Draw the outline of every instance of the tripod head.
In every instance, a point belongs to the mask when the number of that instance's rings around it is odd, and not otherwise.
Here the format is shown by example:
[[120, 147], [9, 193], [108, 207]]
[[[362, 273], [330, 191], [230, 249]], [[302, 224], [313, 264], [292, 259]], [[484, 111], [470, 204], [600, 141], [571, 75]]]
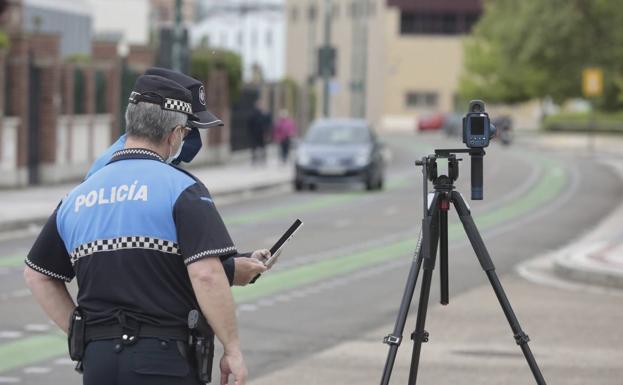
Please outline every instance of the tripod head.
[[[468, 149], [436, 149], [434, 154], [429, 155], [415, 162], [416, 166], [422, 166], [424, 174], [424, 185], [429, 180], [433, 183], [436, 189], [450, 191], [454, 189], [453, 183], [459, 178], [459, 162], [463, 159], [457, 158], [457, 154], [464, 153], [469, 154], [471, 161], [471, 200], [483, 200], [483, 157], [485, 154], [484, 148], [470, 148]], [[447, 175], [439, 175], [437, 161], [440, 157], [448, 159], [448, 166]]]

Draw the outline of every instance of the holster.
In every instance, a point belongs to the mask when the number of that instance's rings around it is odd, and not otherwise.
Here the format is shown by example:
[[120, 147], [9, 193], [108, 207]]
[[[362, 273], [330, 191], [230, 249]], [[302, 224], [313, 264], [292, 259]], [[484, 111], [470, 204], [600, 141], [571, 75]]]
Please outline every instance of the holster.
[[74, 361], [81, 361], [84, 355], [85, 347], [85, 318], [78, 306], [71, 315], [69, 324], [68, 337], [68, 349], [70, 358]]
[[189, 343], [194, 359], [194, 363], [196, 367], [199, 381], [203, 383], [211, 383], [212, 377], [211, 378], [214, 355], [214, 333], [200, 311], [196, 310], [191, 310], [188, 316], [188, 325], [190, 338]]
[[194, 349], [195, 361], [198, 374], [198, 379], [203, 383], [211, 383], [211, 379], [214, 354], [214, 336], [212, 335], [208, 337], [202, 337], [196, 338]]

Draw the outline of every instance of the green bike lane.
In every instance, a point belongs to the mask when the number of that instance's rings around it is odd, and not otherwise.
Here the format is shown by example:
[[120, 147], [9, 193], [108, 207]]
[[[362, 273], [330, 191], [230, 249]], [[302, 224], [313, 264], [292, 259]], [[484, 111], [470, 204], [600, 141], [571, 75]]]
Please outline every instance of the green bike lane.
[[[293, 268], [272, 272], [257, 282], [252, 289], [234, 288], [233, 292], [237, 303], [248, 303], [273, 294], [283, 292], [376, 265], [411, 254], [415, 246], [415, 239], [405, 236], [405, 239], [387, 243], [364, 251], [347, 253]], [[506, 205], [495, 209], [474, 214], [476, 222], [483, 231], [519, 218], [554, 200], [567, 183], [569, 176], [562, 163], [553, 159], [535, 155], [529, 159], [542, 171], [539, 179], [528, 192]], [[30, 336], [0, 345], [0, 373], [56, 357], [66, 355], [66, 341], [61, 332]], [[286, 208], [281, 207], [269, 208], [248, 214], [228, 217], [226, 221], [229, 225], [246, 224], [256, 224], [267, 220], [335, 207], [370, 196], [363, 193], [354, 192], [346, 194], [323, 196]], [[0, 259], [0, 266], [12, 266], [21, 265], [23, 256], [18, 255]], [[409, 183], [407, 178], [398, 177], [389, 182], [388, 190], [405, 188]], [[463, 235], [459, 224], [449, 226], [449, 240], [457, 240]]]

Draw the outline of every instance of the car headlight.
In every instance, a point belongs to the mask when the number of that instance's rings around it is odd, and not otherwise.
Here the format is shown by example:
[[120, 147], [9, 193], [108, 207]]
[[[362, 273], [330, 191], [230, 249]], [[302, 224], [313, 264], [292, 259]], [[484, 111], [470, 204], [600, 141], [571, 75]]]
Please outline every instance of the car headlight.
[[299, 150], [297, 153], [297, 164], [301, 166], [307, 166], [310, 164], [311, 160], [311, 158], [308, 153], [303, 150]]
[[354, 157], [354, 165], [358, 167], [363, 167], [369, 164], [370, 162], [370, 157], [369, 153], [365, 152], [358, 154]]

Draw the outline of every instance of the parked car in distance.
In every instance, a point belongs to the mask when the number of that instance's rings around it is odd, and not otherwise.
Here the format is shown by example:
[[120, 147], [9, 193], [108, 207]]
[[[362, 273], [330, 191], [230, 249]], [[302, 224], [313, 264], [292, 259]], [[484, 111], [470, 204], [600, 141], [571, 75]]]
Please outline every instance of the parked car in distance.
[[440, 129], [443, 127], [445, 118], [442, 113], [437, 113], [429, 115], [425, 115], [419, 118], [417, 122], [417, 129], [419, 132], [428, 131], [435, 131]]
[[321, 183], [363, 183], [367, 190], [379, 190], [383, 188], [385, 167], [385, 162], [382, 150], [383, 146], [378, 140], [370, 125], [363, 119], [324, 119], [313, 122], [297, 150], [294, 186], [298, 192], [306, 188], [314, 189]]

